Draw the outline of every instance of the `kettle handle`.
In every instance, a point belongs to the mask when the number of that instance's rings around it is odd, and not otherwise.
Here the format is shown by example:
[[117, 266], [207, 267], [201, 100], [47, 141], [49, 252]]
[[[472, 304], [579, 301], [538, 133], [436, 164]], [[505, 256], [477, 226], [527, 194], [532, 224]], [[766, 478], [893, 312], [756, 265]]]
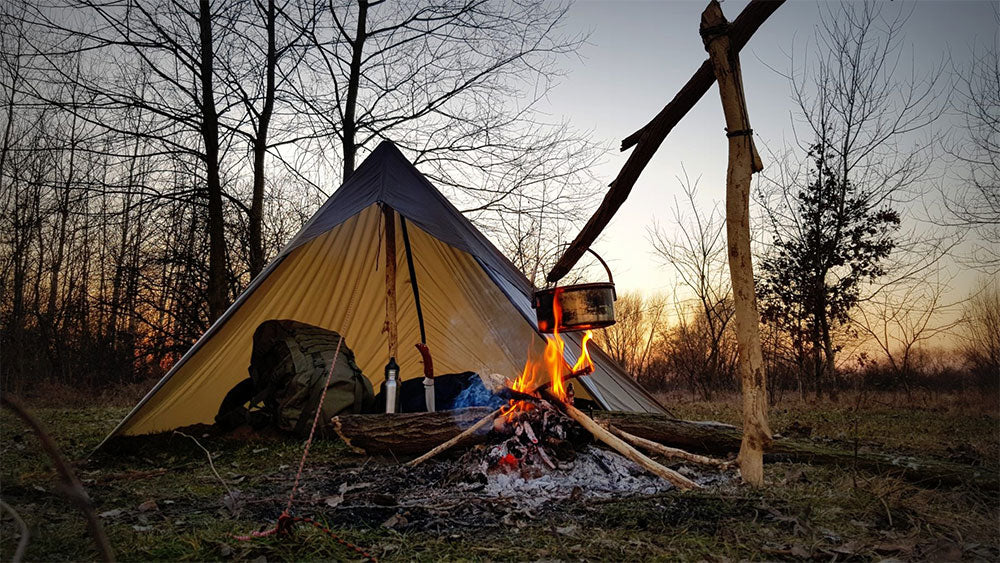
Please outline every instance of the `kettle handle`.
[[605, 269], [608, 275], [609, 281], [612, 285], [612, 294], [615, 301], [617, 300], [616, 290], [615, 289], [611, 270], [607, 264], [592, 248], [588, 247], [587, 251], [594, 255], [597, 259], [602, 265]]

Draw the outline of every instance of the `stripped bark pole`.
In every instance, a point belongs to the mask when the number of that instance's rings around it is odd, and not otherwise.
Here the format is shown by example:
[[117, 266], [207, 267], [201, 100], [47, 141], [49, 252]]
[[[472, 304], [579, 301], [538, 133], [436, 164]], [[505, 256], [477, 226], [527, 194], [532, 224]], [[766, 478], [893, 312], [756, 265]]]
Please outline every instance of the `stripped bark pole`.
[[729, 268], [734, 299], [736, 328], [743, 399], [743, 435], [738, 460], [743, 481], [756, 486], [763, 485], [763, 454], [772, 442], [767, 410], [766, 379], [763, 363], [759, 330], [759, 314], [755, 297], [750, 242], [749, 215], [749, 191], [752, 174], [763, 168], [753, 142], [740, 70], [738, 54], [733, 48], [729, 36], [729, 25], [717, 0], [712, 0], [702, 15], [700, 31], [718, 82], [729, 141], [729, 158], [727, 174], [726, 218]]
[[389, 354], [391, 358], [398, 358], [398, 342], [396, 296], [396, 260], [395, 211], [387, 205], [383, 205], [383, 213], [385, 228], [385, 274], [386, 296], [386, 313], [384, 330], [387, 334]]

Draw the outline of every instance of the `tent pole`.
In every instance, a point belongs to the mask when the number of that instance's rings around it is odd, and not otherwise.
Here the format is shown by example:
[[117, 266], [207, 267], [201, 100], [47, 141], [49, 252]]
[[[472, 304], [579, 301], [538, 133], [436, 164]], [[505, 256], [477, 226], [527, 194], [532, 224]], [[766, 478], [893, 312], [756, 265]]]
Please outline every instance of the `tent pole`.
[[415, 305], [420, 333], [421, 343], [426, 344], [427, 342], [419, 291], [410, 241], [405, 217], [400, 214], [400, 222], [407, 261], [408, 268]]
[[396, 305], [396, 264], [395, 211], [383, 203], [382, 208], [385, 224], [385, 262], [386, 306], [385, 331], [388, 335], [388, 349], [390, 358], [396, 358], [398, 354], [398, 339]]

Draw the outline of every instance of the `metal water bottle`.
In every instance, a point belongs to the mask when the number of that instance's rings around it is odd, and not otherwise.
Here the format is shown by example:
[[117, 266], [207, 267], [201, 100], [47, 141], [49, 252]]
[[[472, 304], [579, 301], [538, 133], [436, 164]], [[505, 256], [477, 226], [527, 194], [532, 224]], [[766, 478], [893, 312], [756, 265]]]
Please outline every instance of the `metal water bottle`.
[[386, 403], [386, 413], [397, 413], [399, 410], [400, 386], [399, 375], [399, 367], [394, 357], [390, 357], [389, 363], [385, 366], [385, 380], [384, 384]]

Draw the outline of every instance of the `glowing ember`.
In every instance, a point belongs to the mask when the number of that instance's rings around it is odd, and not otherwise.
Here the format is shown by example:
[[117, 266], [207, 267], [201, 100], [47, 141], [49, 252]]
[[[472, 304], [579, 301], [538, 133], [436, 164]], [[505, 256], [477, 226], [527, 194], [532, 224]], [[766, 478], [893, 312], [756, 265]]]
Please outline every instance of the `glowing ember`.
[[[513, 390], [524, 393], [532, 393], [547, 380], [551, 382], [550, 387], [552, 394], [564, 402], [568, 400], [565, 379], [570, 372], [590, 373], [595, 369], [586, 346], [594, 334], [589, 330], [585, 333], [582, 343], [580, 356], [571, 369], [565, 360], [565, 342], [558, 331], [562, 321], [562, 309], [559, 299], [563, 288], [557, 288], [553, 295], [553, 313], [555, 326], [551, 337], [546, 337], [547, 343], [541, 358], [528, 358], [521, 374], [511, 386]], [[523, 410], [529, 410], [533, 407], [524, 401], [512, 400], [503, 413], [509, 422], [514, 413]]]

